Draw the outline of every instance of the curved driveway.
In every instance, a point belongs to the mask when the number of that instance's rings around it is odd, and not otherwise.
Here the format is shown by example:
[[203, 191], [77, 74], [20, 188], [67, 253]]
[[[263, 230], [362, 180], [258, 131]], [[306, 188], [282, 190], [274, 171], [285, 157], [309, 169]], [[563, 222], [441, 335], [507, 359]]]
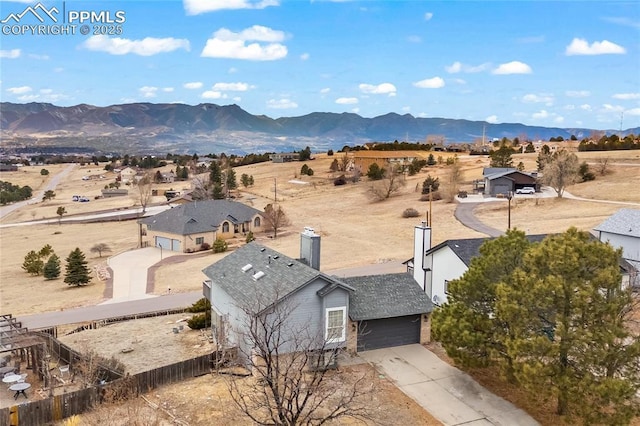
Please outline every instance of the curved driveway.
[[459, 202], [454, 213], [455, 218], [468, 228], [487, 235], [491, 237], [498, 237], [504, 234], [504, 232], [486, 225], [474, 216], [474, 209], [482, 203], [474, 202]]

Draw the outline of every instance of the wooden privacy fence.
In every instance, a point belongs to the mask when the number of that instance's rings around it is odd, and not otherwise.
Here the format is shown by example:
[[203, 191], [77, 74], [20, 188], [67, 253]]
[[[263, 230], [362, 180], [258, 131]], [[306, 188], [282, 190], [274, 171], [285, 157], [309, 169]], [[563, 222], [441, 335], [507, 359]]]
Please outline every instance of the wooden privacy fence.
[[159, 386], [173, 383], [210, 373], [214, 362], [222, 355], [218, 351], [208, 354], [136, 374], [119, 378], [101, 385], [59, 395], [42, 400], [29, 402], [0, 410], [0, 425], [8, 425], [15, 426], [48, 424], [76, 414], [80, 414], [89, 410], [96, 405], [108, 401], [103, 397], [110, 393], [125, 392], [129, 395], [136, 396], [141, 393], [145, 393]]

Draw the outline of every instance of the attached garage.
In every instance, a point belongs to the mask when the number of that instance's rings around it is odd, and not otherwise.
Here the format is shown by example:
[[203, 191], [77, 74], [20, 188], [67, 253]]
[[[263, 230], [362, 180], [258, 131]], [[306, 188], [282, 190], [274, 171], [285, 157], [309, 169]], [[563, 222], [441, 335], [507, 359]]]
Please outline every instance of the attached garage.
[[349, 313], [353, 331], [357, 330], [356, 339], [348, 345], [349, 350], [356, 352], [425, 342], [429, 341], [429, 315], [434, 306], [425, 293], [409, 273], [391, 274], [341, 278], [343, 282], [352, 287], [356, 290], [350, 294]]
[[155, 239], [155, 246], [166, 250], [173, 251], [181, 252], [181, 245], [179, 240], [164, 237], [156, 236]]
[[410, 315], [398, 317], [363, 321], [358, 322], [357, 352], [363, 351], [404, 345], [416, 343], [420, 343], [421, 319], [421, 315]]

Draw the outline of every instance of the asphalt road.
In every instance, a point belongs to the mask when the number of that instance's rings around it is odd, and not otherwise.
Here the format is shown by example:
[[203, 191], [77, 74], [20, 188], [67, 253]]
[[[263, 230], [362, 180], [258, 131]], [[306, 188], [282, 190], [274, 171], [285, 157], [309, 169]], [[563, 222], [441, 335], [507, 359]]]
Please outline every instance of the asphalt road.
[[504, 234], [504, 232], [500, 230], [487, 226], [475, 217], [474, 210], [480, 203], [468, 203], [458, 203], [454, 214], [455, 218], [465, 226], [471, 229], [487, 235], [491, 237], [498, 237]]

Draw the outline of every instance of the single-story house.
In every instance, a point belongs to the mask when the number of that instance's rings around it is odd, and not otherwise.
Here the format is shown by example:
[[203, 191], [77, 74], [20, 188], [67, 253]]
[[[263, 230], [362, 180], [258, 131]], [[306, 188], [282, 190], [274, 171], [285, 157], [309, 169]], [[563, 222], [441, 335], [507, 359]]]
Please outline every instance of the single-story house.
[[269, 155], [269, 159], [274, 163], [282, 163], [286, 162], [299, 161], [300, 155], [299, 153], [274, 153], [276, 154], [271, 154]]
[[371, 165], [375, 163], [381, 168], [389, 169], [389, 168], [394, 166], [405, 167], [411, 164], [416, 159], [426, 159], [425, 154], [419, 151], [355, 151], [353, 154], [353, 159], [354, 167], [363, 173], [366, 173]]
[[594, 228], [597, 238], [603, 242], [608, 242], [614, 247], [622, 249], [622, 256], [633, 269], [629, 273], [630, 284], [635, 287], [640, 287], [640, 209], [623, 208], [619, 210], [603, 222]]
[[137, 171], [130, 167], [126, 167], [126, 168], [121, 170], [119, 173], [119, 177], [121, 182], [124, 183], [130, 183], [134, 182]]
[[204, 242], [211, 247], [217, 238], [228, 239], [238, 235], [244, 235], [250, 232], [256, 233], [261, 232], [264, 228], [262, 213], [256, 209], [241, 203], [227, 200], [205, 200], [183, 204], [164, 211], [153, 216], [143, 218], [138, 221], [144, 227], [141, 232], [153, 246], [177, 252], [191, 252], [200, 250]]
[[[203, 284], [203, 294], [212, 303], [212, 331], [220, 343], [238, 347], [241, 354], [249, 354], [251, 349], [245, 338], [250, 320], [249, 315], [272, 315], [280, 309], [288, 310], [285, 322], [279, 331], [286, 334], [283, 340], [295, 340], [303, 336], [314, 343], [307, 348], [330, 350], [345, 349], [351, 352], [403, 344], [425, 342], [429, 340], [429, 315], [433, 306], [410, 275], [403, 274], [357, 277], [345, 279], [327, 275], [315, 268], [319, 266], [320, 237], [308, 228], [301, 234], [300, 259], [294, 259], [252, 241], [202, 271], [208, 278]], [[297, 347], [281, 348], [280, 353], [295, 351]]]
[[123, 189], [109, 188], [107, 189], [102, 189], [101, 191], [103, 199], [104, 198], [110, 198], [122, 196], [127, 196], [128, 194], [128, 189]]
[[18, 166], [13, 164], [0, 164], [0, 172], [5, 171], [9, 171], [9, 172], [18, 170]]
[[484, 181], [484, 195], [495, 196], [499, 194], [513, 193], [518, 189], [526, 187], [532, 187], [539, 191], [539, 187], [536, 175], [523, 172], [513, 169], [503, 169], [505, 170], [489, 173], [491, 169], [486, 175], [483, 171]]

